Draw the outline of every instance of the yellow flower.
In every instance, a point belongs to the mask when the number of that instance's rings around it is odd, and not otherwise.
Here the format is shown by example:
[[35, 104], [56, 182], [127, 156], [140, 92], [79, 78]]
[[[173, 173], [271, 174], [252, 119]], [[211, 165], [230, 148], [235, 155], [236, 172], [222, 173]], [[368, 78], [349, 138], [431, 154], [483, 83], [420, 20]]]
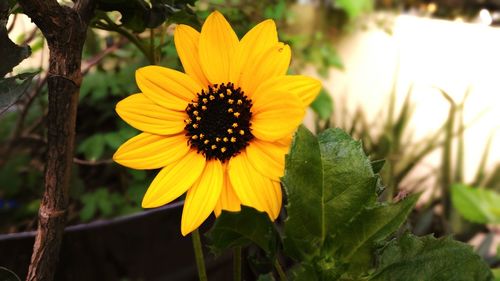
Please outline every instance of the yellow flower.
[[136, 81], [142, 93], [134, 94], [119, 102], [115, 108], [119, 116], [133, 127], [144, 132], [123, 143], [112, 158], [122, 165], [136, 169], [151, 169], [162, 168], [149, 187], [143, 199], [142, 206], [146, 208], [157, 207], [169, 203], [187, 192], [181, 222], [181, 233], [186, 235], [200, 226], [213, 211], [218, 216], [222, 210], [239, 211], [241, 204], [266, 212], [273, 221], [281, 210], [282, 196], [280, 178], [284, 172], [284, 156], [289, 148], [291, 136], [303, 118], [305, 110], [318, 93], [321, 86], [318, 80], [298, 75], [286, 75], [291, 57], [290, 47], [278, 41], [275, 23], [271, 20], [264, 21], [251, 29], [240, 41], [222, 14], [216, 11], [207, 18], [200, 33], [187, 25], [177, 25], [173, 39], [185, 73], [157, 66], [149, 66], [136, 70]]

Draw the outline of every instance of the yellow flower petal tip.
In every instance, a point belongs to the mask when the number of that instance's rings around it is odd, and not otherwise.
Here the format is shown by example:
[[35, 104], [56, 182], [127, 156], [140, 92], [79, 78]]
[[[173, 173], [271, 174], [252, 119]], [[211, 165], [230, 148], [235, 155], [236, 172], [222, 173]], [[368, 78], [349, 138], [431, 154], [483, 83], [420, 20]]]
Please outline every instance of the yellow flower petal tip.
[[142, 208], [153, 208], [155, 207], [152, 203], [151, 205], [150, 199], [143, 198], [141, 205]]
[[271, 26], [275, 28], [273, 29], [276, 29], [276, 25], [274, 20], [272, 19], [267, 19], [263, 21], [259, 24], [262, 24], [264, 26]]
[[310, 87], [311, 87], [309, 91], [311, 98], [311, 100], [310, 101], [306, 101], [308, 105], [314, 101], [320, 92], [322, 87], [322, 83], [320, 80], [312, 78], [306, 77], [310, 79]]
[[142, 202], [141, 203], [141, 207], [144, 208], [155, 208], [163, 205], [161, 204], [155, 203], [155, 198], [151, 196], [147, 196], [149, 195], [147, 193], [143, 198]]
[[189, 32], [187, 31], [193, 28], [189, 26], [184, 24], [178, 24], [175, 26], [174, 35], [174, 36], [180, 32]]
[[194, 229], [188, 230], [190, 229], [186, 229], [181, 226], [181, 233], [183, 237], [184, 235], [184, 237], [191, 233], [193, 230], [194, 232]]
[[199, 32], [187, 25], [177, 24], [174, 33], [174, 41], [184, 72], [157, 66], [148, 66], [137, 69], [135, 79], [141, 93], [131, 95], [118, 103], [115, 110], [122, 119], [142, 133], [126, 141], [113, 155], [113, 161], [134, 169], [161, 169], [148, 188], [141, 204], [143, 208], [155, 208], [169, 203], [187, 193], [181, 220], [181, 233], [185, 236], [200, 226], [213, 213], [218, 217], [223, 210], [238, 212], [243, 204], [265, 212], [275, 221], [279, 214], [282, 202], [282, 193], [279, 181], [284, 172], [284, 158], [290, 146], [290, 137], [302, 120], [305, 110], [322, 88], [319, 80], [299, 75], [286, 75], [291, 59], [291, 47], [278, 41], [275, 21], [269, 19], [258, 24], [239, 39], [227, 20], [219, 11], [214, 11], [207, 18]]
[[121, 164], [120, 161], [119, 157], [118, 150], [113, 154], [112, 159], [113, 161], [119, 164]]
[[223, 18], [225, 19], [224, 15], [220, 12], [218, 10], [214, 10], [207, 18], [207, 20], [212, 17], [218, 17]]

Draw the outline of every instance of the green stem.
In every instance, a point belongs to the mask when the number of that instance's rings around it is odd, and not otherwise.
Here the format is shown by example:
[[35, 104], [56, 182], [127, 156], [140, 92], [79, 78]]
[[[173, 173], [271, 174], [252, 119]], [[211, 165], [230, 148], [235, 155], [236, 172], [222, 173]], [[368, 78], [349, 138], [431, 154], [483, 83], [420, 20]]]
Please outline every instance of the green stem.
[[154, 53], [151, 53], [149, 49], [141, 42], [139, 38], [113, 22], [113, 20], [105, 13], [100, 16], [106, 23], [101, 22], [96, 25], [98, 28], [110, 31], [114, 31], [122, 35], [128, 39], [132, 43], [144, 54], [151, 64], [155, 64]]
[[281, 266], [278, 259], [276, 259], [274, 263], [274, 266], [278, 274], [279, 278], [280, 281], [287, 281], [287, 279], [286, 275]]
[[242, 248], [240, 247], [235, 247], [233, 250], [233, 280], [236, 281], [241, 281], [242, 279], [242, 260], [241, 262], [242, 256]]
[[126, 30], [118, 27], [119, 28], [117, 28], [113, 30], [124, 36], [140, 50], [145, 56], [151, 64], [154, 64], [154, 59], [152, 55], [144, 45], [137, 37], [130, 33]]
[[200, 236], [198, 229], [197, 229], [192, 232], [192, 238], [195, 257], [198, 272], [199, 280], [202, 281], [208, 281], [207, 277], [204, 260], [202, 246]]

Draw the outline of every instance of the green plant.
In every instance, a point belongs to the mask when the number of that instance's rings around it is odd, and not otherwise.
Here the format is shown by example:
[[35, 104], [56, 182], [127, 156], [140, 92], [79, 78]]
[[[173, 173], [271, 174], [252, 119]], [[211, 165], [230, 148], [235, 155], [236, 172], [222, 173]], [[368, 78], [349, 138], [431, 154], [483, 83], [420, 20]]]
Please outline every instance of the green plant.
[[378, 173], [379, 163], [372, 163], [362, 150], [361, 143], [353, 140], [344, 132], [338, 129], [328, 129], [316, 137], [306, 129], [300, 128], [296, 135], [290, 152], [286, 159], [286, 171], [282, 181], [287, 194], [286, 216], [277, 227], [268, 221], [265, 214], [244, 208], [240, 213], [223, 212], [208, 234], [212, 251], [217, 253], [230, 248], [256, 245], [264, 254], [248, 258], [257, 275], [274, 280], [268, 272], [273, 268], [280, 280], [284, 280], [282, 261], [292, 259], [286, 275], [292, 280], [434, 280], [491, 280], [491, 272], [478, 255], [474, 254], [469, 246], [449, 238], [417, 237], [408, 233], [404, 223], [419, 196], [412, 195], [397, 202], [378, 201], [377, 196], [382, 189]]

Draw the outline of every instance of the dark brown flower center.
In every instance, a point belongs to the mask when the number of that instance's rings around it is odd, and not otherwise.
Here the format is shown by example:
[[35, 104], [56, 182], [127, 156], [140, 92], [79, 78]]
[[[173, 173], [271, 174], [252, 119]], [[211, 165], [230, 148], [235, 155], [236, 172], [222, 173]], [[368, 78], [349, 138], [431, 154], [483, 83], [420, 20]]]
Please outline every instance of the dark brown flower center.
[[189, 118], [185, 120], [186, 125], [185, 130], [189, 145], [205, 156], [207, 160], [218, 159], [224, 162], [239, 153], [241, 149], [245, 148], [254, 137], [251, 132], [251, 123], [252, 111], [251, 113], [252, 101], [244, 93], [240, 88], [234, 88], [234, 84], [231, 83], [223, 84], [210, 86], [207, 91], [203, 90], [197, 94], [197, 99], [191, 101], [188, 105], [186, 109]]

